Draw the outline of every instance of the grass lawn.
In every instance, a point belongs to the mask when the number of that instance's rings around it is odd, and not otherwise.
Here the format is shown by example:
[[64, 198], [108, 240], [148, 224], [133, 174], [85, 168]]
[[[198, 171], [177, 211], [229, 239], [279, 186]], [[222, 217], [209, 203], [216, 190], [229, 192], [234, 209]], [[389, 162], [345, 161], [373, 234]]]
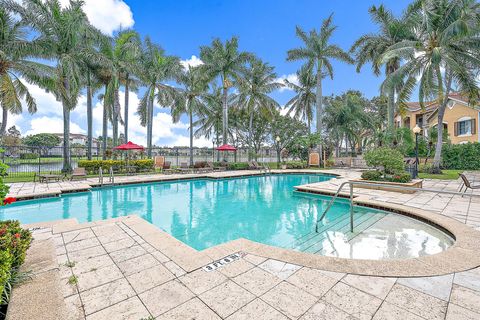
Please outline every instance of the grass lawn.
[[451, 180], [455, 180], [459, 178], [458, 174], [463, 172], [465, 170], [442, 170], [442, 174], [419, 173], [419, 178], [426, 179], [434, 179]]

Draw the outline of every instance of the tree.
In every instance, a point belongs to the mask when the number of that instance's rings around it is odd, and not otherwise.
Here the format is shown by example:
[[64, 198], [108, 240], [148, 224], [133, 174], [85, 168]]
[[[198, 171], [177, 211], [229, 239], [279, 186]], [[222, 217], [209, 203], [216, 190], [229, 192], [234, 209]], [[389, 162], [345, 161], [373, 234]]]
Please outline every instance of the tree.
[[194, 126], [194, 122], [193, 120], [194, 114], [198, 114], [201, 110], [205, 108], [203, 98], [207, 95], [208, 81], [205, 75], [199, 67], [194, 67], [188, 66], [189, 67], [179, 75], [178, 82], [183, 85], [183, 89], [178, 89], [182, 99], [176, 99], [176, 103], [172, 110], [172, 114], [174, 122], [178, 122], [182, 114], [187, 113], [189, 120], [189, 161], [191, 166], [193, 166], [193, 148]]
[[[313, 30], [308, 34], [299, 27], [296, 27], [296, 34], [302, 41], [305, 46], [289, 50], [287, 61], [306, 60], [308, 66], [316, 69], [316, 132], [322, 136], [323, 99], [322, 86], [322, 79], [326, 74], [333, 80], [333, 67], [330, 60], [335, 59], [349, 63], [353, 63], [352, 58], [343, 50], [339, 46], [330, 43], [332, 35], [337, 28], [332, 23], [333, 14], [324, 20], [319, 32]], [[321, 145], [320, 152], [321, 154]]]
[[270, 136], [272, 144], [276, 151], [277, 155], [277, 162], [280, 163], [281, 161], [281, 154], [282, 150], [288, 147], [292, 143], [300, 137], [308, 134], [308, 129], [304, 123], [294, 119], [289, 116], [283, 116], [277, 111], [274, 116], [271, 122], [270, 127]]
[[[45, 155], [47, 155], [50, 149], [57, 146], [61, 144], [61, 139], [56, 135], [48, 133], [39, 133], [41, 134], [29, 135], [23, 138], [23, 143], [24, 145], [32, 147], [33, 149], [37, 149]], [[62, 144], [65, 146], [65, 143]]]
[[25, 21], [16, 19], [10, 14], [6, 10], [3, 6], [0, 6], [0, 105], [3, 111], [2, 120], [0, 128], [0, 137], [4, 136], [7, 125], [8, 113], [19, 114], [23, 111], [21, 99], [25, 99], [29, 113], [35, 113], [37, 109], [35, 100], [22, 80], [22, 78], [31, 83], [39, 82], [43, 81], [44, 73], [50, 72], [51, 68], [38, 62], [26, 60], [25, 58], [37, 52], [36, 42], [28, 42]]
[[256, 59], [251, 62], [249, 67], [242, 70], [241, 75], [238, 79], [238, 84], [239, 92], [232, 96], [232, 103], [236, 108], [245, 109], [249, 117], [248, 135], [249, 159], [250, 160], [253, 153], [253, 142], [254, 128], [253, 123], [255, 114], [261, 114], [264, 118], [269, 119], [273, 114], [274, 110], [280, 107], [280, 104], [268, 95], [283, 86], [275, 81], [278, 76], [274, 72], [274, 68], [260, 60]]
[[163, 49], [159, 46], [155, 44], [147, 37], [144, 42], [142, 48], [141, 65], [139, 75], [140, 80], [146, 87], [145, 92], [139, 104], [137, 113], [140, 115], [141, 125], [147, 127], [147, 154], [150, 158], [152, 154], [152, 141], [153, 119], [154, 111], [153, 109], [154, 97], [156, 97], [158, 102], [161, 106], [168, 107], [174, 106], [177, 99], [181, 99], [176, 89], [169, 85], [163, 83], [164, 81], [175, 80], [181, 72], [181, 66], [178, 57], [170, 56], [166, 56]]
[[132, 85], [135, 87], [137, 83], [133, 76], [138, 70], [138, 66], [141, 53], [141, 42], [139, 34], [132, 30], [121, 31], [116, 37], [115, 40], [114, 55], [116, 59], [118, 77], [123, 84], [125, 89], [124, 108], [124, 135], [125, 141], [128, 141], [129, 109], [129, 92]]
[[233, 37], [224, 43], [218, 38], [213, 40], [211, 46], [200, 46], [200, 58], [204, 63], [202, 67], [205, 73], [212, 79], [219, 77], [222, 85], [222, 105], [223, 109], [222, 126], [222, 134], [223, 144], [228, 144], [228, 91], [233, 85], [244, 65], [253, 58], [252, 54], [245, 52], [238, 51], [238, 37]]
[[11, 0], [3, 0], [2, 5], [18, 15], [33, 28], [38, 50], [38, 57], [53, 60], [55, 64], [53, 74], [49, 81], [42, 81], [37, 84], [53, 93], [62, 104], [63, 110], [63, 139], [64, 143], [63, 154], [63, 171], [68, 172], [72, 170], [70, 155], [70, 112], [76, 107], [82, 83], [82, 64], [86, 56], [93, 60], [98, 59], [91, 47], [86, 47], [83, 38], [85, 33], [101, 35], [99, 31], [89, 24], [86, 16], [82, 9], [83, 2], [71, 0], [68, 6], [62, 7], [59, 1], [53, 0], [42, 1], [38, 0], [27, 0], [20, 4]]
[[313, 118], [314, 108], [316, 101], [316, 96], [315, 92], [316, 84], [316, 79], [313, 73], [312, 67], [308, 65], [304, 65], [296, 73], [299, 83], [298, 85], [285, 79], [286, 86], [292, 89], [297, 94], [287, 102], [285, 106], [288, 110], [287, 114], [289, 115], [293, 114], [295, 118], [306, 122], [308, 129], [311, 130], [311, 123]]
[[17, 126], [11, 126], [7, 131], [2, 140], [2, 145], [8, 147], [15, 147], [21, 145], [22, 140], [20, 131], [15, 127]]
[[[361, 69], [368, 61], [372, 64], [373, 73], [377, 76], [381, 74], [381, 69], [384, 65], [386, 77], [400, 68], [400, 58], [394, 57], [388, 60], [382, 61], [383, 54], [393, 45], [405, 40], [412, 40], [413, 36], [412, 27], [415, 20], [411, 18], [411, 14], [408, 11], [399, 18], [396, 18], [393, 13], [385, 8], [383, 4], [377, 7], [373, 5], [369, 10], [372, 21], [378, 25], [380, 30], [375, 34], [367, 34], [362, 36], [355, 42], [350, 50], [354, 54], [358, 73]], [[390, 131], [393, 130], [394, 125], [395, 103], [395, 98], [396, 88], [392, 86], [387, 93], [388, 98], [387, 115], [387, 126]]]
[[[405, 64], [387, 77], [382, 87], [383, 91], [387, 91], [401, 84], [401, 89], [398, 94], [398, 100], [400, 108], [405, 108], [407, 100], [418, 85], [419, 99], [422, 109], [426, 101], [433, 99], [438, 103], [437, 116], [437, 137], [443, 137], [443, 118], [450, 94], [454, 87], [466, 97], [471, 105], [475, 105], [479, 99], [480, 91], [477, 78], [480, 62], [480, 42], [478, 38], [480, 15], [480, 4], [473, 0], [456, 1], [452, 0], [425, 0], [416, 2], [415, 18], [421, 24], [415, 28], [415, 40], [405, 40], [390, 47], [382, 58], [382, 62], [398, 59], [404, 60]], [[442, 139], [437, 139], [433, 166], [436, 172], [440, 171], [442, 144]]]

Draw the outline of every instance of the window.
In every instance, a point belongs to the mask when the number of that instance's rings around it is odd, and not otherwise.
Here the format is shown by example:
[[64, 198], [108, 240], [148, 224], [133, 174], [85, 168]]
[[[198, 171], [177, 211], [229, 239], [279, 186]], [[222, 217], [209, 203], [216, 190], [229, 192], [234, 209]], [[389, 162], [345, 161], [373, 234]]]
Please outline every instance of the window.
[[476, 128], [475, 119], [468, 119], [456, 122], [455, 123], [455, 136], [467, 135], [471, 135], [476, 133]]

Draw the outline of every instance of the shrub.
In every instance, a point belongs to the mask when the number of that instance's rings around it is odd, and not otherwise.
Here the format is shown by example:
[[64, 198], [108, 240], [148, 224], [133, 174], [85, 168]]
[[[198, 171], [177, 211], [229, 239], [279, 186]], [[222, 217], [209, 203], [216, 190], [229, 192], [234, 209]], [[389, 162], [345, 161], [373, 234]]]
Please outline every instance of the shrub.
[[400, 172], [404, 171], [404, 166], [403, 157], [402, 153], [397, 150], [392, 149], [383, 147], [367, 151], [364, 158], [368, 166], [377, 168], [381, 167], [383, 171], [384, 177], [386, 173], [387, 174], [392, 174], [396, 172]]
[[306, 162], [302, 161], [288, 161], [284, 163], [287, 167], [287, 169], [302, 169], [306, 167]]
[[135, 166], [140, 171], [148, 171], [153, 170], [154, 164], [154, 160], [152, 159], [143, 159], [141, 160], [133, 160], [129, 161], [129, 165]]
[[402, 183], [406, 183], [411, 181], [411, 176], [410, 174], [406, 172], [401, 172], [403, 173], [397, 173], [393, 174], [389, 181], [393, 182]]
[[459, 144], [455, 145], [449, 144], [445, 144], [442, 149], [442, 167], [446, 169], [471, 170], [480, 170], [480, 143], [468, 143], [466, 144]]
[[238, 162], [236, 163], [228, 163], [227, 165], [227, 169], [230, 170], [245, 170], [249, 168], [249, 164], [244, 162]]
[[369, 170], [371, 171], [366, 171], [362, 173], [361, 177], [365, 180], [375, 181], [379, 181], [382, 180], [382, 174], [380, 171], [376, 170]]
[[32, 159], [38, 159], [38, 154], [34, 153], [23, 153], [21, 154], [20, 155], [20, 159], [25, 159], [23, 160]]
[[[79, 167], [83, 167], [90, 174], [94, 174], [98, 173], [100, 167], [105, 171], [112, 167], [115, 169], [121, 169], [125, 167], [125, 160], [81, 160], [77, 163]], [[137, 167], [138, 170], [141, 171], [153, 170], [154, 163], [154, 159], [145, 159], [141, 160], [133, 160], [129, 161], [129, 165]]]
[[1, 295], [0, 300], [0, 304], [3, 304], [8, 301], [11, 285], [18, 273], [18, 269], [25, 260], [26, 252], [30, 245], [32, 238], [30, 231], [21, 228], [18, 221], [9, 220], [5, 221], [0, 221], [0, 291]]

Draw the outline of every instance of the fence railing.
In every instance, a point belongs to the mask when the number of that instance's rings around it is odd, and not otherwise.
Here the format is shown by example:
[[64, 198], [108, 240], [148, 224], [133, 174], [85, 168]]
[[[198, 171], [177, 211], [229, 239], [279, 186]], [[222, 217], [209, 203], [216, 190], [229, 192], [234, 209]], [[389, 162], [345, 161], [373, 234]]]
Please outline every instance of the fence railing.
[[[0, 155], [0, 161], [9, 166], [7, 180], [12, 180], [32, 177], [36, 174], [45, 173], [58, 173], [62, 172], [63, 166], [63, 147], [34, 147], [19, 145], [14, 146], [0, 146], [4, 150]], [[220, 152], [211, 148], [193, 148], [193, 161], [210, 161], [215, 162], [225, 159], [230, 162], [246, 162], [249, 158], [249, 151], [243, 148], [239, 149], [235, 152]], [[186, 147], [171, 148], [163, 147], [154, 147], [151, 151], [152, 157], [158, 155], [165, 156], [165, 161], [170, 161], [173, 166], [180, 166], [181, 162], [190, 162], [190, 149]], [[91, 158], [93, 160], [109, 159], [124, 159], [126, 152], [122, 151], [115, 151], [108, 147], [104, 152], [102, 148], [93, 148]], [[73, 168], [78, 167], [79, 160], [87, 160], [87, 148], [74, 146], [70, 148], [70, 161]], [[259, 162], [277, 162], [276, 150], [268, 148], [262, 148], [256, 156]], [[141, 152], [130, 152], [128, 157], [135, 159], [147, 159], [148, 149]]]

